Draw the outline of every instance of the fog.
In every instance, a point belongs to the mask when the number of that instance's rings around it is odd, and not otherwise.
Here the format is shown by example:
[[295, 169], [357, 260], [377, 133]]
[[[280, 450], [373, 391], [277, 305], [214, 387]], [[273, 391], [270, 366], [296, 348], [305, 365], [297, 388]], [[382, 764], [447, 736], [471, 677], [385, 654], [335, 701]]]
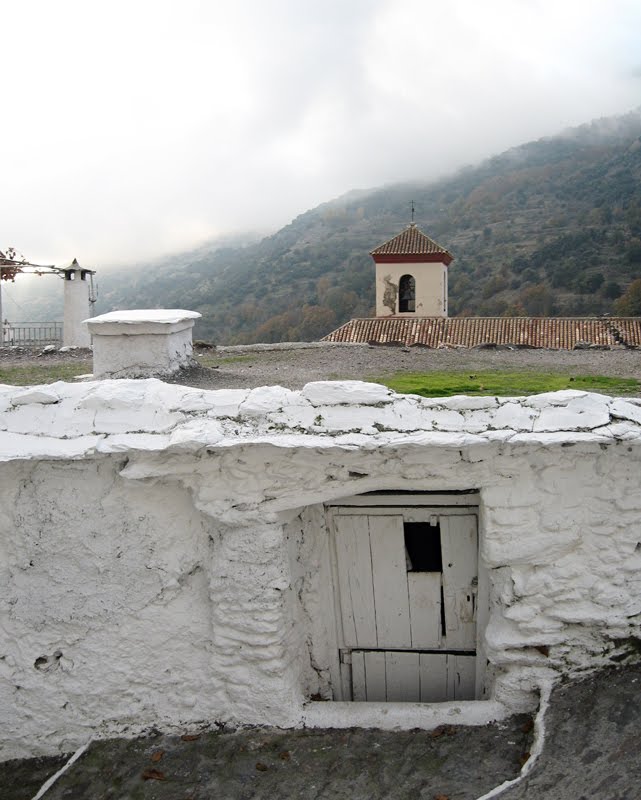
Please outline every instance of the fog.
[[505, 0], [432, 2], [427, 0], [250, 0], [237, 4], [212, 0], [116, 0], [88, 3], [81, 0], [28, 0], [3, 6], [3, 91], [1, 231], [0, 250], [11, 245], [35, 262], [62, 264], [74, 259], [99, 270], [192, 247], [220, 234], [242, 230], [272, 231], [307, 209], [347, 191], [410, 179], [430, 179], [512, 146], [603, 116], [625, 112], [641, 104], [641, 3], [623, 0]]

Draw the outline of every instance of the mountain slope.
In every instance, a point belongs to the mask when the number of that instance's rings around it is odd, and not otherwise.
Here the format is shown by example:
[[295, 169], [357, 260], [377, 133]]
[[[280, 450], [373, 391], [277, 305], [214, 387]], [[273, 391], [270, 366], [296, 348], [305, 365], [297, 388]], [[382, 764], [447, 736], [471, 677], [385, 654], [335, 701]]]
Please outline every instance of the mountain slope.
[[635, 278], [641, 277], [641, 109], [622, 117], [600, 120], [553, 137], [529, 143], [439, 181], [388, 186], [368, 192], [353, 192], [302, 214], [277, 233], [247, 247], [206, 248], [155, 264], [99, 274], [101, 294], [98, 311], [129, 307], [178, 306], [202, 312], [196, 335], [220, 343], [234, 343], [319, 338], [351, 317], [372, 315], [374, 302], [374, 266], [368, 252], [409, 223], [410, 201], [415, 200], [417, 225], [454, 255], [449, 281], [451, 315], [581, 315], [613, 312], [618, 298]]

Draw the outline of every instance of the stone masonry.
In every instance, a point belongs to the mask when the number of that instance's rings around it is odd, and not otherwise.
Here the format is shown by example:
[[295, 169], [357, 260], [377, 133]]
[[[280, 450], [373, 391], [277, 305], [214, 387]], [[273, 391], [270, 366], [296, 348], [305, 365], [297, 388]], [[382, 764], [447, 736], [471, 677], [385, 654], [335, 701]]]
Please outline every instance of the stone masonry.
[[[641, 401], [570, 391], [524, 398], [462, 397], [429, 400], [394, 394], [382, 386], [353, 381], [308, 383], [300, 392], [279, 388], [209, 391], [170, 385], [152, 379], [0, 388], [0, 581], [0, 726], [3, 759], [71, 751], [92, 737], [137, 734], [152, 727], [170, 731], [185, 725], [266, 724], [288, 727], [319, 724], [425, 728], [448, 719], [476, 724], [536, 705], [540, 688], [611, 661], [629, 658], [638, 645], [641, 605]], [[482, 646], [489, 663], [486, 697], [479, 701], [428, 707], [418, 704], [316, 703], [311, 697], [331, 698], [332, 619], [326, 607], [329, 574], [324, 504], [346, 496], [381, 490], [423, 492], [477, 490], [480, 497], [480, 560], [489, 578], [489, 611]]]

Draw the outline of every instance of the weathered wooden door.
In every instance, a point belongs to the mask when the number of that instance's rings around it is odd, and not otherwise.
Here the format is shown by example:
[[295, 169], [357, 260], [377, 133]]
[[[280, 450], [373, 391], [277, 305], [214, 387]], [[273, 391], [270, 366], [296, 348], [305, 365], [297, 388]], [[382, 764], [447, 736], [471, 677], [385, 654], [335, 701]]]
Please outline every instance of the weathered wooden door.
[[335, 507], [331, 514], [336, 556], [337, 596], [340, 619], [341, 671], [349, 670], [352, 700], [383, 701], [436, 701], [475, 699], [478, 538], [476, 514], [467, 509], [402, 509]]

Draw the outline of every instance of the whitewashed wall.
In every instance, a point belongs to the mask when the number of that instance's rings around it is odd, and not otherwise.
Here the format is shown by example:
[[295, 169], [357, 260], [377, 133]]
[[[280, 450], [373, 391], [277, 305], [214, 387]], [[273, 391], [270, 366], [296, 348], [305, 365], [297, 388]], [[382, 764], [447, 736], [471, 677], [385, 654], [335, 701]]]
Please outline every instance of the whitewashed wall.
[[[309, 384], [299, 393], [272, 386], [254, 390], [200, 391], [149, 380], [62, 384], [29, 389], [0, 386], [0, 732], [4, 759], [73, 749], [91, 736], [133, 735], [151, 726], [169, 729], [219, 721], [293, 726], [330, 720], [334, 725], [371, 720], [359, 704], [305, 703], [313, 693], [329, 697], [333, 623], [327, 607], [329, 578], [322, 503], [371, 490], [439, 491], [474, 488], [480, 491], [481, 557], [490, 577], [490, 617], [485, 636], [492, 700], [442, 712], [475, 722], [472, 706], [494, 716], [534, 702], [539, 684], [625, 656], [638, 643], [641, 601], [641, 402], [567, 391], [524, 399], [464, 398], [429, 400], [394, 395], [383, 387], [355, 382]], [[424, 708], [389, 708], [388, 724], [427, 724]]]

